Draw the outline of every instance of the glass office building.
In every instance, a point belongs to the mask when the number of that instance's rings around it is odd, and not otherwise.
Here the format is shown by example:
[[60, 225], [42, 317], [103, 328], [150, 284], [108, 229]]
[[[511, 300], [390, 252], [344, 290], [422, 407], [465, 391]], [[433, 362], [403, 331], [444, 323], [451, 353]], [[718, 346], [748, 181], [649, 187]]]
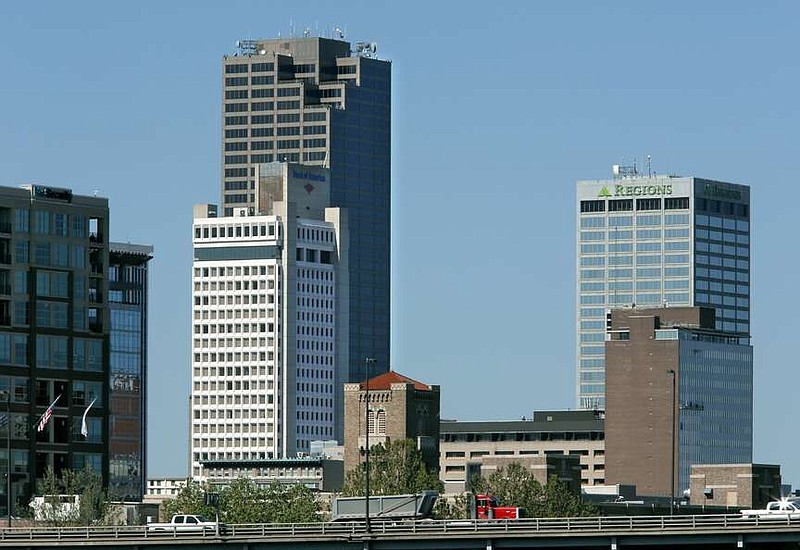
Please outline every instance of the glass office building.
[[110, 365], [109, 402], [110, 409], [109, 430], [109, 497], [116, 501], [141, 501], [146, 489], [146, 422], [147, 344], [148, 270], [148, 263], [152, 258], [153, 250], [151, 246], [122, 243], [111, 243], [109, 257]]
[[576, 401], [579, 408], [605, 408], [605, 343], [609, 309], [623, 307], [709, 306], [716, 310], [716, 329], [737, 334], [744, 344], [749, 342], [750, 326], [750, 194], [747, 186], [691, 177], [657, 176], [640, 176], [634, 173], [613, 180], [577, 181], [576, 350]]
[[[18, 514], [19, 505], [27, 501], [50, 468], [59, 477], [66, 470], [92, 469], [108, 481], [108, 427], [109, 331], [107, 294], [108, 240], [108, 199], [75, 195], [68, 189], [29, 185], [21, 188], [0, 187], [0, 375], [1, 407], [0, 440], [8, 442], [11, 448], [10, 458], [4, 444], [0, 455], [0, 476], [11, 469], [11, 515]], [[0, 502], [5, 509], [7, 484], [0, 482]], [[49, 408], [52, 414], [40, 431], [36, 426]], [[85, 413], [88, 431], [82, 433], [82, 419]], [[94, 401], [94, 406], [86, 413], [88, 405]]]
[[280, 161], [328, 167], [331, 171], [331, 206], [347, 208], [350, 226], [349, 323], [349, 373], [346, 381], [359, 382], [366, 378], [364, 358], [375, 358], [370, 375], [389, 370], [390, 277], [391, 109], [391, 62], [377, 59], [374, 44], [357, 43], [354, 53], [347, 41], [310, 37], [239, 41], [239, 52], [222, 59], [223, 114], [222, 119], [222, 214], [227, 217], [244, 210], [248, 214], [263, 215], [267, 209], [259, 201], [260, 192], [256, 169], [259, 164]]

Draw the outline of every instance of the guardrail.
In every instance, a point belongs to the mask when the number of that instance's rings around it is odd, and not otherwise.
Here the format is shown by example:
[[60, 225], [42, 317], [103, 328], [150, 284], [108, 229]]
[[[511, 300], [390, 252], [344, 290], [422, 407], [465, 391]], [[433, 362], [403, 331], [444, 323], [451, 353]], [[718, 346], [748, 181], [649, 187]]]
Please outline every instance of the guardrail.
[[[228, 525], [222, 528], [219, 537], [225, 540], [264, 538], [273, 540], [304, 539], [329, 540], [392, 537], [482, 537], [575, 535], [658, 534], [686, 532], [703, 533], [770, 531], [800, 530], [800, 519], [785, 518], [747, 518], [740, 515], [693, 515], [689, 516], [623, 516], [571, 518], [533, 518], [514, 520], [432, 520], [385, 522], [372, 522], [370, 533], [365, 533], [364, 522], [291, 524], [246, 524]], [[55, 527], [34, 526], [24, 527], [0, 528], [0, 546], [4, 542], [90, 540], [100, 542], [106, 540], [179, 539], [196, 538], [217, 539], [218, 535], [212, 531], [149, 531], [146, 526], [115, 526]]]

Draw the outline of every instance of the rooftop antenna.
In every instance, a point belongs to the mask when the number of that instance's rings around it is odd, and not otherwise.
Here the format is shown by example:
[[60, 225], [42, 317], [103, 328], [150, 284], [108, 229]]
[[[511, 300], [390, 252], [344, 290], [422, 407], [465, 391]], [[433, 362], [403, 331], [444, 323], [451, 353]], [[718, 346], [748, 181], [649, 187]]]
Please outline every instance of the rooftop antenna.
[[294, 38], [294, 27], [292, 19], [290, 17], [289, 24], [289, 34], [290, 38]]
[[652, 177], [651, 166], [651, 156], [647, 154], [646, 158], [648, 173], [648, 178]]

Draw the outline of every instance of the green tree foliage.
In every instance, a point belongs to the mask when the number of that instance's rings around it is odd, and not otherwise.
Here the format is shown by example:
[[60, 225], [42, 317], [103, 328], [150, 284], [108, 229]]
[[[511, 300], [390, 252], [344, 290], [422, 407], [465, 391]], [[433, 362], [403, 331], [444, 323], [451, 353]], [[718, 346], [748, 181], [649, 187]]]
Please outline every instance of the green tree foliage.
[[189, 479], [186, 484], [182, 487], [175, 499], [170, 499], [163, 501], [162, 506], [163, 517], [164, 521], [169, 521], [172, 516], [176, 514], [194, 514], [201, 515], [211, 518], [215, 517], [215, 508], [204, 505], [204, 495], [208, 487]]
[[433, 513], [433, 518], [442, 520], [447, 519], [469, 519], [469, 507], [466, 494], [460, 494], [450, 498], [439, 497], [436, 502]]
[[590, 504], [586, 503], [555, 476], [551, 477], [546, 485], [542, 486], [534, 477], [532, 472], [518, 463], [512, 463], [494, 472], [487, 478], [479, 477], [474, 480], [474, 488], [477, 493], [488, 493], [497, 497], [503, 505], [522, 507], [526, 517], [571, 517], [595, 515], [598, 511]]
[[[103, 487], [101, 475], [88, 468], [82, 471], [64, 470], [60, 478], [56, 476], [52, 468], [48, 468], [39, 488], [39, 493], [44, 495], [44, 505], [40, 509], [38, 514], [42, 521], [57, 526], [88, 525], [98, 523], [103, 521], [109, 506], [107, 492]], [[77, 507], [70, 503], [61, 502], [58, 495], [78, 495], [79, 499]]]
[[[370, 448], [370, 495], [410, 494], [417, 493], [423, 490], [434, 490], [442, 492], [443, 486], [436, 472], [428, 470], [423, 461], [421, 452], [417, 449], [414, 441], [409, 439], [391, 441], [385, 446], [380, 444]], [[363, 462], [347, 473], [345, 483], [342, 492], [342, 496], [361, 496], [365, 494], [365, 481], [364, 464]]]
[[[320, 521], [319, 511], [320, 507], [315, 495], [305, 485], [286, 485], [276, 482], [267, 487], [260, 487], [247, 478], [237, 478], [229, 486], [219, 490], [220, 520], [229, 524], [258, 523], [306, 523]], [[190, 481], [182, 489], [176, 499], [166, 500], [163, 506], [166, 521], [174, 514], [198, 514], [211, 518], [215, 517], [215, 509], [204, 505], [204, 495], [209, 487]]]

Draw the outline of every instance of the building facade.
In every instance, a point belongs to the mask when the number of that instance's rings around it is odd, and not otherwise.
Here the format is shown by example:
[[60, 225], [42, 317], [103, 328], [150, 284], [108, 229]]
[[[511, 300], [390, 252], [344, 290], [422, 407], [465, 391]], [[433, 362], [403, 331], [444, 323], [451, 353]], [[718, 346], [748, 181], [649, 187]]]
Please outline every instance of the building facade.
[[576, 399], [579, 409], [605, 408], [605, 336], [608, 309], [617, 307], [706, 306], [716, 309], [716, 328], [739, 335], [746, 342], [750, 333], [750, 192], [747, 186], [692, 177], [640, 176], [634, 170], [615, 167], [615, 180], [577, 181], [577, 231]]
[[[109, 475], [109, 330], [107, 269], [109, 256], [108, 233], [109, 212], [107, 199], [75, 195], [68, 189], [30, 185], [22, 188], [0, 188], [0, 364], [0, 388], [6, 420], [0, 424], [0, 438], [10, 437], [11, 457], [4, 448], [0, 453], [0, 471], [12, 473], [12, 515], [30, 497], [49, 468], [60, 476], [66, 469], [79, 470], [89, 467], [101, 475], [106, 485]], [[40, 430], [36, 427], [52, 403], [50, 419]], [[87, 430], [81, 430], [85, 412]], [[4, 482], [0, 491], [5, 495], [6, 487]], [[7, 498], [0, 497], [4, 507]]]
[[640, 308], [612, 310], [609, 339], [606, 343], [607, 402], [606, 419], [606, 469], [608, 483], [635, 484], [639, 495], [658, 496], [680, 495], [688, 487], [691, 466], [698, 464], [742, 464], [752, 462], [753, 389], [752, 348], [737, 332], [719, 331], [714, 309], [701, 307]]
[[109, 289], [108, 298], [110, 318], [110, 369], [109, 400], [110, 415], [109, 436], [109, 496], [112, 500], [125, 501], [141, 501], [146, 492], [146, 440], [147, 406], [146, 394], [147, 378], [148, 263], [153, 257], [153, 246], [111, 242], [110, 246], [108, 278]]
[[222, 136], [223, 150], [222, 213], [228, 217], [241, 208], [252, 214], [266, 214], [256, 172], [258, 164], [281, 161], [329, 167], [331, 206], [348, 209], [351, 230], [349, 293], [350, 297], [350, 362], [347, 381], [354, 382], [366, 379], [363, 358], [375, 358], [375, 373], [389, 369], [389, 323], [390, 317], [391, 63], [375, 58], [375, 46], [358, 43], [354, 55], [347, 41], [313, 37], [240, 41], [237, 55], [225, 56], [222, 63], [223, 105]]
[[497, 460], [530, 462], [530, 467], [551, 467], [536, 457], [559, 457], [565, 455], [579, 455], [581, 485], [601, 485], [605, 483], [605, 450], [603, 413], [598, 411], [535, 411], [532, 420], [496, 421], [465, 421], [443, 420], [440, 424], [440, 477], [447, 493], [458, 493], [464, 490], [471, 475], [492, 468]]
[[349, 471], [362, 461], [366, 447], [367, 428], [369, 432], [369, 447], [386, 444], [394, 440], [409, 439], [415, 441], [428, 468], [432, 470], [438, 469], [440, 390], [439, 386], [422, 383], [390, 370], [359, 384], [350, 383], [344, 385], [345, 413], [345, 471]]
[[690, 482], [690, 504], [698, 506], [729, 506], [753, 509], [765, 509], [768, 503], [782, 498], [780, 466], [763, 464], [698, 464], [691, 467]]
[[215, 205], [195, 206], [194, 219], [193, 304], [191, 402], [191, 472], [194, 479], [208, 479], [202, 465], [210, 461], [234, 462], [286, 458], [310, 451], [310, 441], [334, 438], [342, 401], [341, 388], [346, 375], [348, 342], [347, 218], [341, 209], [329, 207], [330, 177], [327, 169], [282, 163], [259, 166], [259, 182], [269, 199], [269, 215], [249, 215], [248, 210], [229, 217], [218, 217]]

